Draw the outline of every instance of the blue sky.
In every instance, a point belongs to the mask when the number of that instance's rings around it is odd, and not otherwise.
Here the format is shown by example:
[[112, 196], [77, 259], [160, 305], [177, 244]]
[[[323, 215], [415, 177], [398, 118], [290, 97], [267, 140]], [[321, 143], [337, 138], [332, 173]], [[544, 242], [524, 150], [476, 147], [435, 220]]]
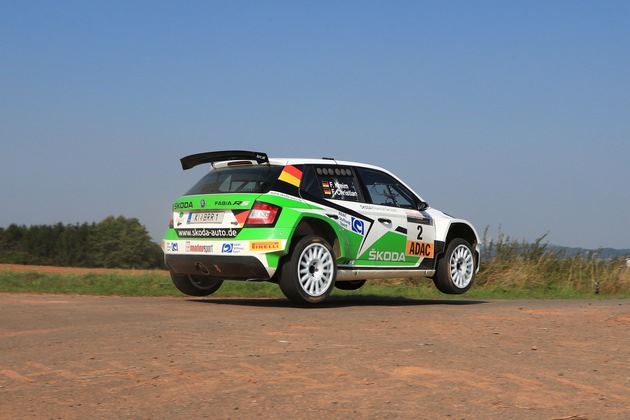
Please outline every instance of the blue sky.
[[138, 218], [159, 242], [170, 217], [170, 204], [204, 173], [203, 167], [183, 172], [178, 159], [187, 154], [224, 149], [250, 149], [278, 157], [332, 157], [376, 164], [396, 172], [433, 206], [473, 222], [481, 234], [487, 226], [492, 237], [500, 230], [511, 237], [531, 241], [548, 232], [547, 242], [566, 246], [630, 248], [630, 1], [109, 1], [0, 1], [0, 164], [0, 225], [98, 222], [111, 214]]

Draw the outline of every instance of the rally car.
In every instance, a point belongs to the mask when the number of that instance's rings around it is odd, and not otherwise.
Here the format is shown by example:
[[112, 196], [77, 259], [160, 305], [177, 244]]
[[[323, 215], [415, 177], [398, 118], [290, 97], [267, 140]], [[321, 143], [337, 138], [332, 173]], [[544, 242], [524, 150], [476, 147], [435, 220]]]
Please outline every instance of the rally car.
[[218, 290], [224, 280], [265, 281], [277, 283], [285, 296], [297, 304], [316, 304], [324, 301], [335, 287], [345, 290], [357, 290], [369, 279], [430, 277], [441, 293], [461, 294], [469, 290], [479, 269], [479, 237], [473, 226], [467, 221], [455, 218], [431, 207], [407, 185], [390, 172], [377, 166], [331, 159], [270, 159], [265, 153], [235, 150], [194, 154], [180, 159], [183, 170], [209, 163], [211, 169], [185, 195], [174, 202], [172, 217], [162, 245], [173, 283], [184, 295], [207, 296]]

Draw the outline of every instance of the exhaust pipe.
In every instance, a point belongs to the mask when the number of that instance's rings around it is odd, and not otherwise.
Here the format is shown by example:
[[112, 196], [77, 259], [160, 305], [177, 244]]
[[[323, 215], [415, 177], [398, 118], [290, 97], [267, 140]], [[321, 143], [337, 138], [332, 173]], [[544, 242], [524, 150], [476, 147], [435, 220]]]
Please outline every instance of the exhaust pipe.
[[203, 263], [198, 262], [196, 263], [195, 264], [195, 269], [205, 275], [210, 275], [210, 271], [209, 270]]

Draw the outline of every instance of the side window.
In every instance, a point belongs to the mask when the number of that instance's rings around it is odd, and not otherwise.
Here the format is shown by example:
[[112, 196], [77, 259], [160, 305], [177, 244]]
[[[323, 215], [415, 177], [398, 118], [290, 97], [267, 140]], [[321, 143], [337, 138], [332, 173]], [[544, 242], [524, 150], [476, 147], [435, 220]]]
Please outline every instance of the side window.
[[366, 188], [369, 200], [374, 204], [412, 209], [416, 209], [416, 200], [411, 192], [397, 181], [396, 179], [385, 173], [376, 170], [365, 168], [356, 168]]
[[361, 192], [353, 172], [350, 168], [334, 166], [315, 166], [314, 168], [318, 182], [319, 196], [323, 196], [323, 198], [356, 202], [363, 201]]
[[322, 190], [315, 175], [314, 169], [310, 166], [305, 166], [300, 187], [300, 191], [303, 198], [307, 198], [310, 196], [317, 198], [323, 198]]

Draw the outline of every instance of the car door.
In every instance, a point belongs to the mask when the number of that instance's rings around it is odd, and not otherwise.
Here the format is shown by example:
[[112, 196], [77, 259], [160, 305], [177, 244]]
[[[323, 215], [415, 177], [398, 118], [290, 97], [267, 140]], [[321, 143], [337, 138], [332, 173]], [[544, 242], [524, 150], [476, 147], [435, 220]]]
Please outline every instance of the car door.
[[369, 209], [372, 205], [366, 206], [361, 187], [351, 166], [339, 165], [334, 162], [310, 165], [305, 168], [300, 193], [303, 199], [322, 204], [326, 208], [325, 215], [336, 222], [342, 230], [340, 244], [344, 249], [345, 260], [339, 262], [339, 266], [356, 268], [374, 266], [373, 261], [368, 260], [368, 253], [364, 251], [378, 238], [376, 233], [374, 220]]
[[434, 253], [435, 231], [433, 221], [428, 214], [422, 211], [422, 201], [404, 185], [390, 174], [371, 168], [356, 168], [364, 187], [366, 200], [370, 202], [371, 210], [375, 223], [378, 238], [368, 251], [368, 259], [379, 267], [420, 267], [424, 260], [433, 258]]

